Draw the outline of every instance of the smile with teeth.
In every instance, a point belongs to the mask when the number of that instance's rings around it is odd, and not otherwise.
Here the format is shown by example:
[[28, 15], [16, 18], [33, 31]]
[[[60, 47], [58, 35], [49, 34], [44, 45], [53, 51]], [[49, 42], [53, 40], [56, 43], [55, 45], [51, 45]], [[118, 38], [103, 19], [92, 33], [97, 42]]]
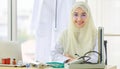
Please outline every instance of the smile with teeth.
[[84, 23], [84, 21], [81, 21], [76, 23], [79, 25], [80, 25]]

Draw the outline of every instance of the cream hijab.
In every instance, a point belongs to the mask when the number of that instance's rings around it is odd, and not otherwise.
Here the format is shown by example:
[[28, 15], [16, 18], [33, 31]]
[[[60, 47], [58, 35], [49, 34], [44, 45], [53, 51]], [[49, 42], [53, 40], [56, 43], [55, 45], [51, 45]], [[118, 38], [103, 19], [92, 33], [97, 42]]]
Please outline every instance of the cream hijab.
[[94, 25], [91, 14], [90, 15], [90, 11], [89, 8], [87, 4], [83, 2], [76, 2], [73, 6], [71, 13], [71, 19], [72, 18], [72, 14], [75, 10], [76, 8], [80, 7], [84, 10], [85, 10], [88, 15], [88, 19], [87, 22], [84, 27], [81, 28], [77, 28], [74, 24], [72, 20], [72, 19], [71, 20], [70, 24], [68, 26], [67, 30], [64, 31], [59, 40], [60, 44], [63, 46], [64, 54], [67, 54], [75, 58], [76, 58], [75, 54], [77, 54], [81, 56], [83, 56], [86, 52], [91, 51], [92, 51], [95, 45], [96, 40], [97, 30]]

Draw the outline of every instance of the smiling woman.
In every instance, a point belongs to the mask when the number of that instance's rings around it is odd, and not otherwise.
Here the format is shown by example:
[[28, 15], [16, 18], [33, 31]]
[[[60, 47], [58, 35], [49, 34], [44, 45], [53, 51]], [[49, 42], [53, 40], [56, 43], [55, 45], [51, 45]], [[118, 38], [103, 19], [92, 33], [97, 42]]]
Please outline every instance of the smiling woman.
[[[27, 47], [29, 47], [30, 44], [32, 47], [31, 42], [32, 44], [31, 39], [33, 40], [33, 44], [36, 36], [36, 38], [37, 41], [34, 47], [36, 47], [36, 60], [43, 60], [44, 59], [48, 61], [46, 55], [47, 57], [50, 52], [50, 48], [54, 49], [55, 44], [56, 40], [61, 32], [62, 31], [68, 26], [69, 20], [70, 15], [69, 14], [71, 7], [75, 1], [81, 1], [85, 2], [90, 6], [92, 15], [93, 15], [94, 22], [97, 27], [102, 26], [104, 26], [105, 35], [105, 39], [109, 40], [108, 41], [108, 58], [108, 64], [112, 64], [120, 66], [118, 61], [120, 57], [120, 55], [116, 54], [119, 52], [119, 48], [120, 44], [119, 45], [120, 28], [119, 26], [120, 22], [119, 17], [120, 19], [120, 0], [51, 0], [53, 1], [49, 0], [0, 0], [0, 40], [12, 40], [16, 39], [20, 42], [21, 42], [23, 46], [25, 46], [27, 45], [25, 44], [30, 42]], [[89, 16], [85, 9], [81, 8], [81, 13], [78, 13], [79, 9], [75, 11], [74, 11], [72, 19], [74, 21], [73, 25], [70, 26], [75, 29], [79, 28], [83, 28], [86, 26], [88, 19], [89, 21]], [[14, 17], [12, 21], [8, 21], [12, 19], [11, 18], [11, 13], [8, 14], [7, 12], [11, 12], [10, 9], [14, 9], [11, 11], [14, 11], [12, 15], [14, 15], [12, 17]], [[29, 56], [34, 55], [30, 53], [26, 56]], [[17, 18], [15, 17], [16, 13], [17, 11]], [[12, 8], [9, 7], [13, 4]], [[32, 50], [28, 49], [32, 52], [34, 51]], [[10, 23], [13, 21], [15, 23]], [[25, 48], [24, 51], [26, 51], [27, 52]], [[32, 18], [33, 20], [33, 21], [31, 20]], [[34, 5], [32, 4], [35, 3]], [[18, 5], [16, 6], [13, 5]], [[73, 27], [78, 27], [76, 28]], [[30, 31], [35, 31], [33, 32]], [[77, 35], [79, 34], [74, 34]], [[32, 22], [32, 26], [31, 24]], [[41, 55], [42, 53], [42, 57]]]

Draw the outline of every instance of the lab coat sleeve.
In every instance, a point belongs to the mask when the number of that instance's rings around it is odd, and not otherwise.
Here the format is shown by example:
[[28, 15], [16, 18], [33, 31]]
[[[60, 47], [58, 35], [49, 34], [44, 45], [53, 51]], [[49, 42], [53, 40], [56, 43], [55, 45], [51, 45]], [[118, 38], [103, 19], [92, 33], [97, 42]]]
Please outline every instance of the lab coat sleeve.
[[52, 61], [62, 62], [62, 63], [66, 61], [68, 58], [63, 55], [63, 48], [60, 43], [58, 43], [55, 45], [55, 49], [51, 51], [53, 52], [51, 53]]
[[[88, 62], [97, 63], [98, 61], [98, 54], [96, 53], [94, 53], [90, 55], [91, 59], [89, 60], [88, 61]], [[94, 50], [94, 51], [98, 52], [98, 40], [96, 39]]]

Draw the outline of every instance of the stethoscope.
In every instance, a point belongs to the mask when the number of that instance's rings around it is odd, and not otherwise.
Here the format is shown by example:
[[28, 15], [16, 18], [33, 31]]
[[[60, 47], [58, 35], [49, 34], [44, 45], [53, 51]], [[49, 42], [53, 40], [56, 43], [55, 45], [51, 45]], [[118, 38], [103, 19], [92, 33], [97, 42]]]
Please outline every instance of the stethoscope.
[[83, 63], [90, 64], [98, 64], [96, 63], [90, 62], [88, 61], [92, 58], [88, 55], [94, 53], [95, 53], [99, 55], [100, 57], [101, 55], [99, 52], [95, 51], [91, 51], [87, 52], [83, 55], [85, 56], [79, 56], [78, 54], [74, 54], [78, 57], [77, 61], [78, 60], [82, 59], [83, 61], [79, 63], [81, 64], [85, 64]]

